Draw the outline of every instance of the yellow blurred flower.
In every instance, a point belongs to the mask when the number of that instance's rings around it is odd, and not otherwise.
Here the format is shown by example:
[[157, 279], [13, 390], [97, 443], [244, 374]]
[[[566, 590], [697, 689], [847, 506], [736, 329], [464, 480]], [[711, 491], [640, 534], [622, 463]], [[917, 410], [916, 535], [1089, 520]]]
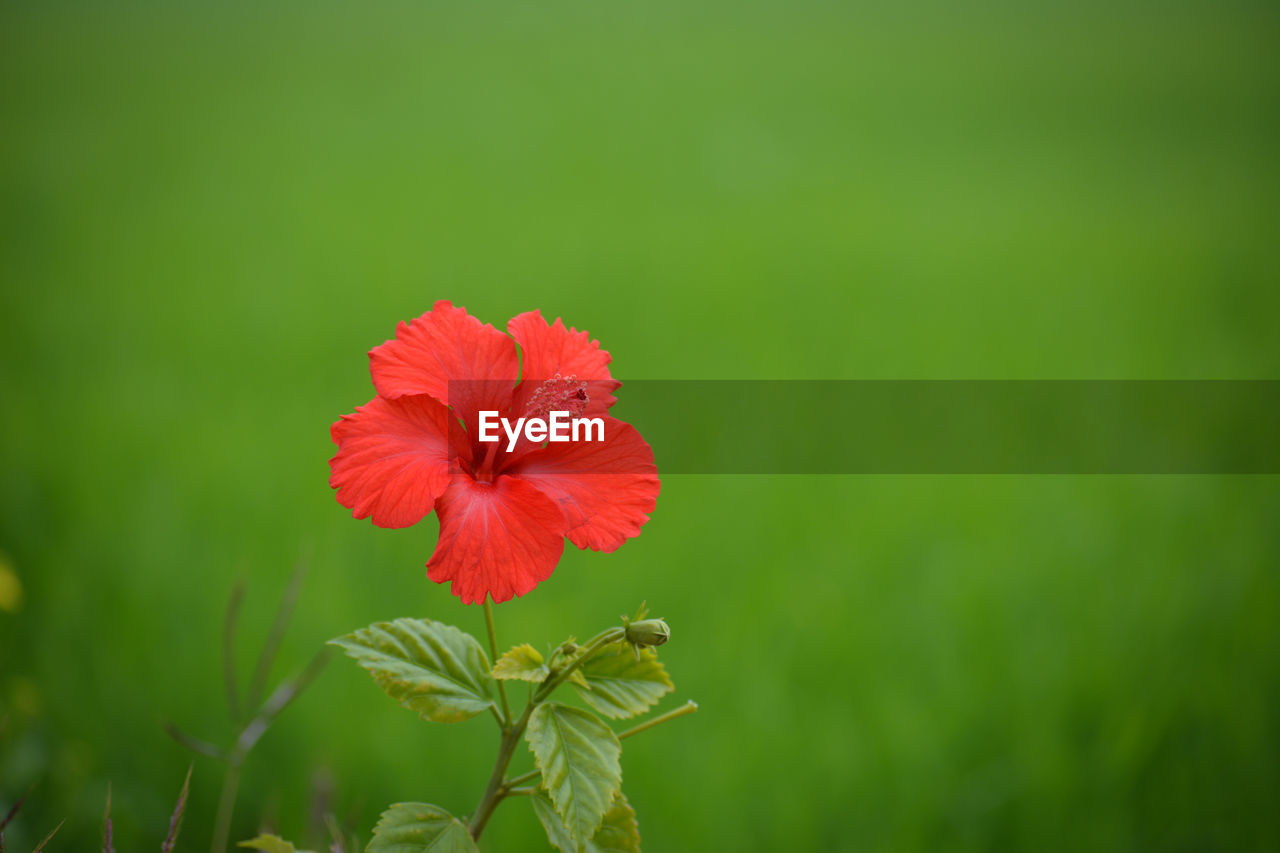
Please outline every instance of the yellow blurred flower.
[[0, 611], [15, 612], [21, 607], [23, 591], [21, 583], [17, 574], [7, 556], [0, 554]]

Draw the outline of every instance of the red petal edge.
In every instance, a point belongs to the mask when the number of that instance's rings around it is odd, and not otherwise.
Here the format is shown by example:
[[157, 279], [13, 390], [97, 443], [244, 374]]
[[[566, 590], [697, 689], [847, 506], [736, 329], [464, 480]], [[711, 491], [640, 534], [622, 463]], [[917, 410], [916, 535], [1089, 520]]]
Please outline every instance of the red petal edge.
[[427, 394], [446, 404], [467, 409], [466, 401], [450, 400], [449, 381], [492, 381], [508, 389], [514, 386], [519, 370], [517, 350], [513, 340], [489, 324], [484, 324], [460, 307], [455, 308], [449, 301], [442, 300], [435, 303], [432, 309], [410, 322], [398, 325], [395, 338], [369, 351], [370, 369], [375, 388], [380, 396], [390, 399], [408, 395]]
[[465, 474], [458, 474], [435, 505], [441, 527], [437, 546], [427, 565], [429, 579], [438, 583], [452, 581], [452, 592], [467, 604], [483, 602], [487, 594], [497, 603], [526, 594], [551, 575], [563, 552], [565, 523], [562, 511], [532, 484], [501, 476], [493, 483], [480, 483]]
[[590, 400], [584, 414], [592, 416], [603, 415], [616, 400], [612, 393], [622, 384], [612, 379], [608, 366], [611, 361], [611, 354], [600, 347], [599, 341], [591, 339], [587, 332], [565, 327], [560, 317], [549, 325], [538, 310], [518, 314], [508, 322], [508, 331], [522, 350], [521, 383], [514, 410], [520, 414], [539, 382], [554, 378], [557, 373], [564, 377], [572, 375], [587, 382]]
[[639, 535], [655, 506], [660, 487], [652, 449], [633, 426], [605, 416], [604, 442], [550, 443], [517, 462], [509, 471], [511, 477], [529, 482], [562, 508], [569, 528], [566, 535], [578, 548], [613, 552], [628, 539]]
[[332, 425], [331, 436], [340, 449], [331, 460], [330, 486], [338, 490], [336, 497], [339, 503], [351, 509], [355, 518], [372, 517], [373, 524], [386, 528], [400, 528], [414, 525], [432, 510], [435, 500], [444, 493], [450, 481], [448, 436], [449, 410], [430, 396], [421, 395], [391, 400], [377, 397]]

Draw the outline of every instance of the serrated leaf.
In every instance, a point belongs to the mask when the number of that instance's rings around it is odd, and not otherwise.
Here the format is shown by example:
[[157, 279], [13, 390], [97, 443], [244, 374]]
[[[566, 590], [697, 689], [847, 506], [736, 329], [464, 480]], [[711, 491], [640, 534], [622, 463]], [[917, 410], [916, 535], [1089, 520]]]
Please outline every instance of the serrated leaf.
[[620, 743], [611, 729], [602, 721], [589, 712], [556, 703], [537, 706], [530, 719], [525, 735], [543, 777], [543, 784], [571, 839], [584, 843], [592, 837], [621, 786]]
[[447, 812], [434, 805], [419, 803], [398, 803], [384, 811], [374, 829], [374, 835], [366, 849], [366, 853], [471, 853], [476, 853], [477, 848], [466, 826]]
[[588, 689], [584, 689], [575, 682], [578, 694], [587, 704], [602, 715], [615, 719], [627, 718], [645, 712], [675, 687], [652, 649], [641, 649], [638, 658], [632, 646], [622, 643], [605, 646], [579, 667]]
[[268, 853], [308, 853], [304, 851], [297, 851], [293, 844], [275, 835], [261, 835], [253, 839], [239, 842], [238, 847], [247, 848], [264, 851]]
[[547, 833], [549, 842], [563, 853], [640, 853], [640, 837], [635, 813], [622, 793], [618, 792], [593, 837], [580, 848], [575, 844], [550, 800], [544, 792], [539, 791], [532, 798], [535, 811]]
[[549, 675], [549, 669], [545, 663], [542, 654], [529, 644], [523, 644], [514, 647], [502, 655], [494, 666], [492, 673], [495, 678], [505, 680], [521, 680], [540, 684]]
[[428, 619], [402, 619], [377, 623], [329, 642], [340, 647], [360, 664], [388, 694], [403, 706], [418, 713], [424, 719], [437, 722], [455, 722], [467, 719], [496, 706], [490, 696], [493, 683], [488, 660], [478, 640], [454, 627]]

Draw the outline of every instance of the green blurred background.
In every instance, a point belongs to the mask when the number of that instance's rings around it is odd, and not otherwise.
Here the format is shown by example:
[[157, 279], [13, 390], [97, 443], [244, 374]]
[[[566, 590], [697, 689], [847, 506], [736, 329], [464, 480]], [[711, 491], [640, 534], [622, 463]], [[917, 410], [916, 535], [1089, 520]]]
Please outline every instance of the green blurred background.
[[[350, 518], [327, 489], [328, 424], [372, 395], [364, 352], [443, 297], [496, 324], [535, 306], [600, 338], [620, 378], [1274, 378], [1280, 375], [1280, 12], [1273, 3], [903, 4], [891, 9], [824, 2], [321, 3], [3, 4], [0, 8], [0, 400], [0, 545], [11, 581], [0, 617], [0, 806], [38, 785], [6, 841], [23, 851], [66, 817], [50, 851], [93, 849], [109, 780], [119, 850], [157, 848], [190, 756], [160, 731], [167, 718], [210, 740], [228, 737], [218, 661], [223, 604], [238, 577], [247, 581], [239, 660], [246, 674], [295, 562], [306, 553], [310, 572], [276, 674], [298, 669], [325, 639], [379, 619], [419, 614], [482, 632], [482, 616], [424, 578], [436, 523], [390, 532]], [[624, 778], [648, 850], [1276, 850], [1280, 844], [1280, 485], [1275, 477], [669, 477], [645, 533], [612, 556], [571, 551], [537, 592], [497, 609], [500, 640], [543, 644], [596, 631], [645, 598], [674, 628], [663, 656], [679, 690], [665, 707], [693, 697], [701, 712], [627, 742]], [[267, 823], [308, 844], [317, 789], [363, 838], [386, 803], [425, 799], [461, 814], [474, 809], [497, 747], [490, 720], [433, 727], [392, 703], [350, 662], [338, 659], [265, 737], [246, 767], [234, 837]], [[222, 772], [198, 758], [181, 850], [206, 850]], [[526, 803], [502, 805], [482, 845], [492, 851], [549, 849]], [[838, 425], [818, 432], [796, 411], [797, 441], [839, 441]]]

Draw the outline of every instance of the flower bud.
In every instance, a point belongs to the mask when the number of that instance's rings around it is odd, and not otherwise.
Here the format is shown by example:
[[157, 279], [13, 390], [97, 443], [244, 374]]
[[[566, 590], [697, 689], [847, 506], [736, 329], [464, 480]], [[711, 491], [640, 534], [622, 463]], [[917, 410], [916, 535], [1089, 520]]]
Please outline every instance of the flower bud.
[[625, 635], [626, 641], [638, 647], [659, 646], [666, 643], [670, 637], [670, 629], [663, 619], [645, 619], [640, 621], [628, 622], [625, 626]]

